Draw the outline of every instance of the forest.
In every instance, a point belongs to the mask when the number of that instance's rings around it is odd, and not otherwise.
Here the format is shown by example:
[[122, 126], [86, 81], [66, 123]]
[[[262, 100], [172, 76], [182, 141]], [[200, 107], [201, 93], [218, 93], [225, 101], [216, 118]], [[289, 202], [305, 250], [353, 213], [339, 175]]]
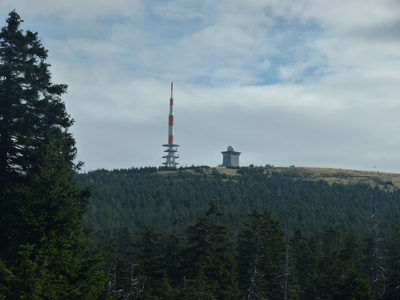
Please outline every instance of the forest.
[[269, 167], [242, 167], [235, 170], [235, 175], [204, 166], [174, 169], [152, 167], [80, 172], [82, 163], [76, 160], [78, 150], [70, 130], [74, 122], [67, 112], [62, 97], [67, 91], [67, 85], [52, 83], [47, 53], [36, 33], [19, 28], [24, 20], [12, 10], [0, 32], [0, 299], [58, 300], [63, 299], [338, 299], [399, 299], [400, 269], [399, 189], [386, 179], [383, 185], [333, 183], [296, 176], [292, 171], [273, 173]]
[[173, 171], [161, 171], [157, 168], [137, 168], [114, 170], [99, 170], [78, 174], [76, 178], [79, 185], [92, 188], [91, 206], [86, 216], [89, 227], [93, 228], [96, 240], [100, 241], [126, 226], [134, 230], [145, 224], [150, 224], [158, 230], [168, 233], [173, 222], [175, 230], [183, 230], [196, 218], [207, 210], [210, 201], [214, 201], [224, 213], [221, 221], [229, 227], [232, 234], [237, 235], [240, 225], [252, 210], [263, 211], [267, 209], [279, 220], [281, 225], [287, 220], [291, 231], [298, 229], [309, 236], [329, 227], [341, 227], [350, 233], [354, 233], [363, 238], [370, 234], [372, 221], [371, 216], [375, 208], [379, 210], [380, 227], [385, 230], [393, 224], [398, 225], [398, 216], [400, 209], [399, 190], [388, 191], [365, 184], [330, 184], [322, 180], [314, 181], [298, 178], [291, 172], [274, 173], [263, 167], [242, 167], [237, 170], [237, 176], [230, 176], [214, 168], [204, 167], [184, 168]]
[[390, 191], [364, 184], [329, 184], [324, 181], [310, 181], [295, 177], [292, 172], [274, 173], [263, 167], [244, 167], [236, 169], [238, 175], [230, 176], [204, 166], [165, 171], [161, 168], [137, 168], [114, 170], [98, 170], [76, 175], [79, 186], [91, 187], [92, 197], [86, 219], [88, 227], [92, 228], [92, 242], [100, 249], [106, 249], [108, 270], [113, 276], [106, 295], [113, 295], [122, 299], [144, 299], [151, 297], [162, 299], [398, 299], [400, 239], [399, 230], [400, 194], [398, 190]]

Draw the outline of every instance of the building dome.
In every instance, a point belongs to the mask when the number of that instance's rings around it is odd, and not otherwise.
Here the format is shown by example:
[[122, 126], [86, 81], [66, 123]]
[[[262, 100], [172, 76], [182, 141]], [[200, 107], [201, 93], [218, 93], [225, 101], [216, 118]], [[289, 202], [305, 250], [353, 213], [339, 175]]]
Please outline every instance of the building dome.
[[235, 151], [235, 150], [234, 146], [230, 145], [229, 147], [228, 145], [227, 151]]

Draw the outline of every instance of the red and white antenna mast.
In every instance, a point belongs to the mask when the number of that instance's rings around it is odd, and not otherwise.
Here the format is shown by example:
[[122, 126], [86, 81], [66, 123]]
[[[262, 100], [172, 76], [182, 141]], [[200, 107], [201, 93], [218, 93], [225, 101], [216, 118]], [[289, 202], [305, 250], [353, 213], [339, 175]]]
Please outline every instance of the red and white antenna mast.
[[168, 139], [168, 144], [174, 144], [174, 122], [173, 103], [174, 102], [173, 95], [173, 82], [171, 82], [171, 88], [170, 107], [169, 120]]
[[174, 144], [174, 118], [173, 107], [174, 103], [173, 94], [173, 82], [171, 82], [171, 90], [170, 105], [170, 109], [168, 121], [168, 144], [164, 144], [163, 147], [167, 147], [167, 149], [163, 151], [167, 153], [165, 156], [162, 157], [166, 159], [166, 161], [162, 163], [167, 167], [171, 167], [176, 168], [179, 163], [178, 164], [175, 160], [180, 157], [177, 153], [177, 149], [180, 145]]

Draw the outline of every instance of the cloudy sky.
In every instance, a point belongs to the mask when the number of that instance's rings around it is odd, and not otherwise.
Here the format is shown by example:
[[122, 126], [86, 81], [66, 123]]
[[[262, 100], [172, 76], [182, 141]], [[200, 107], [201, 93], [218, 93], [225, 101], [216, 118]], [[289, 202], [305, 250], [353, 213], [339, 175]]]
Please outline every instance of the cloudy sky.
[[257, 165], [325, 167], [400, 173], [400, 0], [162, 0], [71, 0], [65, 1], [43, 0], [0, 0], [1, 27], [11, 10], [15, 9], [24, 21], [22, 28], [37, 32], [43, 44], [48, 50], [53, 82], [69, 84], [68, 94], [63, 97], [69, 113], [76, 121], [71, 130], [77, 142], [79, 160], [85, 162], [84, 170], [160, 166], [163, 161], [163, 144], [167, 143], [170, 83], [174, 81], [175, 115], [175, 142], [180, 145], [180, 166], [203, 165], [216, 166], [222, 163], [222, 152], [231, 144], [241, 153], [240, 165]]

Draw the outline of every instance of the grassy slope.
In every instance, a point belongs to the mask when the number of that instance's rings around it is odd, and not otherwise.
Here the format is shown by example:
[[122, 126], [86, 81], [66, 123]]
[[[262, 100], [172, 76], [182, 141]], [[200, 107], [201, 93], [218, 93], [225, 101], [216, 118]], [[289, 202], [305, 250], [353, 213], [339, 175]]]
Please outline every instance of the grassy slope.
[[[305, 180], [323, 180], [329, 183], [336, 183], [349, 184], [364, 183], [383, 188], [389, 190], [400, 189], [400, 174], [365, 171], [349, 170], [342, 169], [322, 168], [298, 167], [272, 167], [268, 168], [263, 168], [267, 171], [272, 172], [279, 172], [289, 174], [294, 177]], [[221, 173], [229, 175], [237, 175], [237, 170], [223, 167], [209, 168], [206, 172], [212, 172], [214, 169]]]

